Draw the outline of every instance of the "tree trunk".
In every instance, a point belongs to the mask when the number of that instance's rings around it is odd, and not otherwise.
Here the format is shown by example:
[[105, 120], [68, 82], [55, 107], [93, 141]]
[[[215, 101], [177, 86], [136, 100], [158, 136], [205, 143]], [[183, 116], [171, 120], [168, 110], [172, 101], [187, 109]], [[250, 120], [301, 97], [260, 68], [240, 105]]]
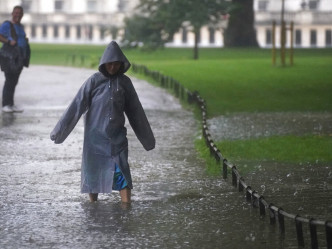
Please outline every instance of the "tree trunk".
[[232, 0], [234, 7], [233, 11], [231, 11], [228, 26], [225, 32], [224, 37], [224, 41], [225, 47], [258, 47], [258, 44], [256, 36], [256, 32], [254, 28], [254, 19], [253, 0]]
[[199, 56], [198, 55], [198, 49], [199, 35], [200, 29], [194, 28], [195, 43], [194, 46], [194, 60], [197, 60]]

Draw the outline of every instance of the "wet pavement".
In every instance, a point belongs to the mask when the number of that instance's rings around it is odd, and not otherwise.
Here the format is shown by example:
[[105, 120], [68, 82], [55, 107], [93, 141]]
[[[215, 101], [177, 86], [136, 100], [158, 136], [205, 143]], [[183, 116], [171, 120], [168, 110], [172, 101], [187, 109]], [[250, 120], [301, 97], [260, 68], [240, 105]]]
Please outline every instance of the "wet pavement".
[[[143, 81], [134, 79], [134, 84], [155, 134], [157, 143], [155, 150], [146, 153], [135, 137], [131, 129], [128, 129], [129, 147], [129, 160], [131, 167], [134, 187], [132, 206], [122, 206], [117, 192], [101, 195], [98, 203], [89, 203], [87, 195], [80, 194], [80, 167], [83, 137], [83, 121], [79, 122], [74, 130], [62, 145], [54, 145], [49, 138], [49, 134], [62, 113], [76, 93], [83, 81], [95, 71], [85, 69], [58, 67], [32, 66], [23, 72], [16, 94], [17, 104], [21, 104], [26, 110], [20, 114], [1, 114], [0, 127], [0, 248], [297, 248], [295, 228], [286, 221], [286, 233], [283, 237], [278, 230], [278, 226], [271, 226], [268, 221], [268, 217], [263, 218], [259, 216], [259, 211], [246, 202], [243, 195], [230, 185], [230, 180], [224, 181], [221, 177], [209, 176], [205, 173], [204, 164], [198, 156], [193, 145], [199, 125], [191, 112], [182, 109], [179, 102], [162, 89], [154, 87]], [[257, 167], [257, 171], [248, 176], [249, 183], [263, 191], [271, 200], [273, 190], [280, 198], [276, 201], [272, 200], [275, 205], [286, 196], [294, 196], [294, 192], [283, 183], [283, 174], [274, 164], [266, 167]], [[292, 197], [294, 204], [288, 207], [297, 209], [299, 203], [302, 207], [305, 214], [309, 210], [302, 204], [311, 201], [300, 197], [306, 190], [307, 182], [299, 181], [295, 173], [289, 184], [293, 184], [299, 190], [298, 199]], [[324, 197], [331, 198], [331, 173], [321, 186], [324, 191]], [[311, 172], [309, 165], [303, 165], [303, 171], [309, 171], [311, 176], [320, 174], [314, 168]], [[274, 182], [280, 191], [270, 188], [267, 182]], [[324, 245], [325, 237], [320, 234], [319, 245]], [[262, 172], [259, 181], [255, 180], [258, 171]], [[321, 212], [330, 212], [325, 205]], [[1, 90], [3, 85], [3, 74], [0, 80]], [[314, 216], [319, 211], [312, 209]], [[310, 243], [306, 238], [306, 246]], [[303, 231], [308, 234], [307, 228]], [[263, 176], [265, 183], [261, 182]], [[329, 171], [330, 167], [324, 166]]]

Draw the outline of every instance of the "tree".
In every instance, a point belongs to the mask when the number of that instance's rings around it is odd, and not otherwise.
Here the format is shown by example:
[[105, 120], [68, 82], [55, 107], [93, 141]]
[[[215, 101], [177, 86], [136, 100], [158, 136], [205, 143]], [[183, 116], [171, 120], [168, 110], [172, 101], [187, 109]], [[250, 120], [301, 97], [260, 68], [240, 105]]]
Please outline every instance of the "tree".
[[[145, 23], [152, 29], [149, 31], [154, 31], [155, 33], [160, 34], [161, 40], [156, 39], [155, 44], [164, 44], [172, 40], [173, 36], [181, 27], [186, 26], [191, 27], [195, 37], [194, 55], [194, 59], [198, 59], [198, 43], [200, 35], [200, 31], [203, 26], [216, 24], [226, 12], [227, 2], [224, 0], [140, 0], [140, 3], [138, 7], [141, 12], [145, 14], [145, 20], [149, 20], [149, 24]], [[153, 38], [150, 35], [149, 38]]]
[[127, 18], [124, 20], [125, 26], [125, 32], [123, 41], [126, 46], [131, 47], [137, 47], [144, 43], [144, 47], [149, 48], [156, 49], [154, 48], [162, 47], [164, 43], [162, 39], [162, 35], [160, 30], [155, 23], [151, 22], [149, 18], [142, 16], [136, 15], [131, 18]]
[[258, 43], [256, 37], [256, 32], [254, 28], [254, 19], [253, 0], [232, 0], [232, 8], [230, 11], [230, 16], [227, 29], [224, 33], [224, 41], [225, 47], [258, 47]]

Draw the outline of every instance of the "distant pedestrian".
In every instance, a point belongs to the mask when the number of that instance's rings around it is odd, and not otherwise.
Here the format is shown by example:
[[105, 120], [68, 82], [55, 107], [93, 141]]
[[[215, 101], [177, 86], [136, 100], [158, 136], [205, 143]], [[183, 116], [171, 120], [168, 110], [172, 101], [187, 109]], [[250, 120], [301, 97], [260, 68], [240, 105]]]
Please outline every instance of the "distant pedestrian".
[[89, 193], [90, 202], [97, 201], [98, 193], [110, 193], [114, 190], [119, 190], [122, 203], [131, 203], [131, 198], [132, 180], [128, 160], [128, 149], [127, 130], [125, 126], [125, 113], [138, 139], [146, 150], [152, 150], [155, 146], [155, 139], [149, 123], [130, 78], [123, 74], [129, 69], [130, 64], [125, 56], [116, 42], [112, 41], [105, 50], [99, 64], [99, 71], [88, 78], [79, 90], [72, 102], [62, 116], [49, 137], [57, 144], [62, 143], [71, 132], [82, 115], [84, 114], [85, 120], [84, 140], [82, 162], [81, 177], [81, 193]]
[[3, 47], [1, 49], [1, 56], [0, 60], [1, 66], [1, 70], [4, 71], [5, 77], [5, 81], [3, 89], [2, 102], [2, 112], [23, 112], [23, 109], [14, 104], [14, 97], [15, 89], [17, 85], [20, 75], [24, 66], [28, 67], [30, 56], [30, 49], [23, 26], [21, 23], [21, 20], [24, 14], [22, 6], [14, 6], [12, 13], [12, 21], [5, 21], [0, 27], [0, 40], [3, 44]]

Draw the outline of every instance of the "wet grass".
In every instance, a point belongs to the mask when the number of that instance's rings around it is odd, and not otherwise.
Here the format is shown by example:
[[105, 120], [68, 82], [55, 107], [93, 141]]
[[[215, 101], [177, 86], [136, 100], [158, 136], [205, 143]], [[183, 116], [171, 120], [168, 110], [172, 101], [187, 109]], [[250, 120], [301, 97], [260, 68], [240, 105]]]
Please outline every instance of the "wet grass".
[[[239, 112], [314, 111], [332, 111], [332, 73], [331, 69], [332, 61], [332, 49], [299, 49], [294, 52], [294, 66], [281, 67], [280, 65], [272, 66], [271, 59], [271, 51], [263, 49], [223, 49], [219, 48], [209, 49], [200, 49], [200, 60], [192, 60], [192, 49], [184, 49], [168, 48], [151, 52], [138, 50], [124, 50], [127, 56], [131, 62], [147, 65], [150, 69], [159, 71], [165, 75], [172, 76], [191, 91], [197, 90], [203, 98], [207, 100], [208, 116], [212, 117], [230, 113]], [[71, 65], [75, 57], [74, 65], [97, 68], [98, 60], [106, 46], [76, 45], [32, 44], [32, 64]]]
[[315, 163], [319, 162], [321, 163], [332, 162], [332, 153], [331, 155], [332, 141], [331, 136], [322, 136], [306, 135], [304, 136], [273, 136], [264, 138], [236, 141], [222, 141], [217, 143], [217, 146], [222, 150], [225, 155], [231, 155], [232, 159], [235, 163], [244, 159], [252, 161], [276, 161], [288, 163]]
[[[270, 50], [262, 49], [200, 49], [200, 60], [192, 60], [192, 49], [184, 49], [169, 48], [156, 51], [128, 50], [124, 51], [130, 61], [139, 64], [145, 65], [150, 69], [159, 71], [165, 75], [173, 77], [191, 91], [197, 90], [207, 102], [208, 116], [211, 117], [239, 112], [332, 112], [332, 73], [331, 69], [332, 61], [332, 49], [296, 49], [294, 55], [294, 66], [281, 67], [278, 60], [276, 66], [272, 66]], [[282, 136], [259, 139], [228, 141], [217, 141], [217, 146], [221, 149], [224, 156], [234, 163], [238, 161], [261, 160], [299, 163], [312, 162], [332, 162], [330, 153], [332, 149], [331, 136]], [[99, 58], [104, 50], [105, 46], [76, 45], [31, 44], [32, 50], [32, 64], [79, 66], [97, 68]], [[215, 160], [211, 158], [203, 140], [196, 140], [196, 146], [201, 155], [207, 162], [209, 172], [216, 175], [220, 171], [219, 167], [215, 167]]]

